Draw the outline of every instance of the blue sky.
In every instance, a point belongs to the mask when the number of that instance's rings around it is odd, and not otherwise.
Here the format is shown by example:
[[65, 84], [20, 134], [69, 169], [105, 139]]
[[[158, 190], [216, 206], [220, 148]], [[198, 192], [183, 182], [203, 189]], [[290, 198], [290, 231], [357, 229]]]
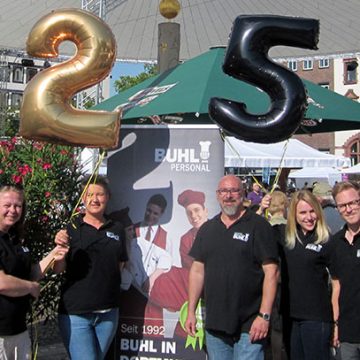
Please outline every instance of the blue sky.
[[113, 67], [111, 72], [112, 78], [110, 82], [111, 85], [110, 94], [112, 96], [116, 94], [115, 90], [113, 85], [115, 81], [116, 80], [120, 78], [120, 76], [125, 76], [127, 75], [134, 76], [144, 71], [144, 63], [134, 63], [116, 62]]

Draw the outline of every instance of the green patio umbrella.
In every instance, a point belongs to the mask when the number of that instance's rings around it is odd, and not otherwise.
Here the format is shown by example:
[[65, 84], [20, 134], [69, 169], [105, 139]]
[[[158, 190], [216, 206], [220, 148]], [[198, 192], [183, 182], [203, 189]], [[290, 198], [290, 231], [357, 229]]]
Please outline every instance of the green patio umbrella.
[[[211, 97], [219, 97], [245, 103], [249, 112], [256, 114], [266, 113], [270, 105], [270, 100], [266, 93], [253, 86], [226, 75], [222, 70], [222, 64], [226, 48], [214, 48], [203, 54], [178, 65], [164, 73], [151, 78], [97, 105], [92, 109], [111, 111], [119, 107], [123, 107], [123, 124], [139, 123], [152, 116], [160, 116], [166, 122], [175, 122], [199, 124], [212, 123], [208, 115], [208, 105]], [[358, 129], [360, 125], [360, 104], [354, 101], [303, 79], [309, 98], [309, 105], [306, 113], [306, 117], [297, 133], [306, 132], [328, 132], [342, 130]]]

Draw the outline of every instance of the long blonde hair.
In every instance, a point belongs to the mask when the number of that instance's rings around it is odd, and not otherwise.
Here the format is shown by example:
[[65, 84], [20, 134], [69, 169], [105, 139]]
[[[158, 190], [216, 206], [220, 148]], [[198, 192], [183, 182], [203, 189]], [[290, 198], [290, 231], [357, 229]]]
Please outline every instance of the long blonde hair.
[[316, 239], [315, 244], [322, 244], [327, 242], [329, 238], [329, 232], [327, 224], [326, 224], [322, 208], [321, 208], [320, 204], [316, 198], [310, 191], [306, 190], [301, 190], [294, 193], [291, 199], [289, 207], [286, 227], [285, 236], [285, 242], [286, 246], [290, 249], [294, 248], [297, 240], [301, 243], [297, 229], [296, 210], [298, 203], [302, 200], [309, 204], [314, 210], [317, 216], [317, 220], [315, 228], [316, 235]]

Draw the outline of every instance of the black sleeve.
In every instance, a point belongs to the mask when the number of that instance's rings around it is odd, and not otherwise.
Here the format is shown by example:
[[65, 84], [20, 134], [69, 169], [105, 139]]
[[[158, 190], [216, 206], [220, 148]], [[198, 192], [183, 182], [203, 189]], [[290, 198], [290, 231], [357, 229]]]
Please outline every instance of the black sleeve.
[[259, 217], [258, 221], [256, 225], [256, 229], [254, 242], [255, 246], [255, 255], [259, 262], [263, 263], [266, 261], [270, 261], [278, 263], [279, 259], [278, 247], [274, 237], [274, 232], [272, 226], [263, 218]]

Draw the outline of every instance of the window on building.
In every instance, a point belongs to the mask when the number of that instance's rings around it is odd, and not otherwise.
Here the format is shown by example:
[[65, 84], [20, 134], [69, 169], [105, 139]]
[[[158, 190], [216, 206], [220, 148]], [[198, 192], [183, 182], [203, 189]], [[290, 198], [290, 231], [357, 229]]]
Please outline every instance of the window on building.
[[303, 63], [303, 70], [312, 70], [313, 68], [313, 60], [307, 59], [309, 60], [304, 60]]
[[24, 73], [24, 68], [21, 66], [14, 66], [13, 69], [13, 82], [18, 83], [23, 83]]
[[3, 108], [7, 108], [7, 93], [4, 91], [0, 91], [0, 108], [5, 109]]
[[360, 143], [359, 139], [356, 139], [350, 146], [350, 157], [352, 165], [355, 165], [359, 163], [360, 161]]
[[295, 72], [296, 70], [297, 72], [297, 61], [295, 61], [291, 60], [293, 61], [288, 61], [287, 63], [287, 67], [291, 70]]
[[319, 60], [319, 68], [328, 68], [330, 63], [329, 58], [323, 58]]
[[10, 104], [12, 108], [16, 109], [20, 109], [21, 105], [22, 98], [22, 94], [20, 93], [12, 93], [11, 96], [11, 104]]
[[4, 67], [0, 67], [0, 81], [2, 81], [9, 82], [10, 80], [10, 72], [8, 66], [2, 66]]
[[28, 82], [37, 74], [37, 70], [36, 68], [32, 68], [30, 67], [26, 69], [26, 82]]
[[358, 63], [356, 59], [346, 59], [348, 60], [344, 60], [344, 84], [355, 84], [357, 81], [357, 71]]

